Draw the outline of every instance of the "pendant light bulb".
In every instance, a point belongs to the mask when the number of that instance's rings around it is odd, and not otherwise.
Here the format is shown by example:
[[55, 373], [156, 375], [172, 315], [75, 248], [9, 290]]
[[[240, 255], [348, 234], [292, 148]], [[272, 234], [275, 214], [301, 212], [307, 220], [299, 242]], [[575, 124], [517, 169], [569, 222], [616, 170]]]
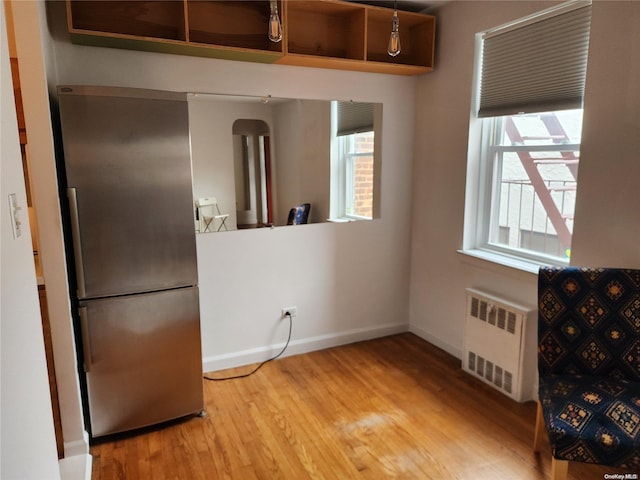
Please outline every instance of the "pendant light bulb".
[[268, 31], [268, 38], [273, 42], [280, 42], [282, 39], [282, 27], [280, 19], [278, 12], [277, 0], [270, 0], [270, 13]]
[[388, 54], [393, 57], [397, 56], [401, 52], [401, 48], [399, 32], [399, 20], [397, 14], [397, 8], [394, 8], [394, 13], [392, 23], [392, 29], [389, 41], [388, 48]]

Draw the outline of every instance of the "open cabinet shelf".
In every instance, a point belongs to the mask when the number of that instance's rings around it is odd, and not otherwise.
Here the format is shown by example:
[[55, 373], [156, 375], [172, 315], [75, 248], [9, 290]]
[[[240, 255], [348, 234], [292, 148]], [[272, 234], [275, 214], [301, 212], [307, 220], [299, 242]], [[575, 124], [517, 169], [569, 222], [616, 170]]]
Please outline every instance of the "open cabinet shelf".
[[286, 39], [287, 53], [342, 59], [364, 60], [364, 39], [365, 9], [353, 4], [311, 1], [293, 1], [286, 4], [284, 31]]
[[70, 29], [94, 32], [103, 32], [112, 34], [131, 35], [138, 37], [148, 37], [162, 39], [186, 41], [184, 2], [182, 0], [172, 1], [79, 1], [71, 0], [68, 4]]
[[247, 61], [408, 75], [424, 73], [433, 70], [435, 20], [433, 16], [399, 11], [402, 52], [396, 57], [391, 57], [386, 53], [393, 13], [390, 9], [339, 0], [285, 0], [277, 2], [284, 32], [282, 42], [272, 42], [266, 37], [270, 10], [270, 1], [158, 0], [115, 0], [109, 1], [67, 0], [68, 27], [73, 43]]
[[400, 54], [394, 57], [390, 56], [387, 51], [391, 27], [391, 20], [387, 9], [369, 8], [367, 19], [367, 45], [366, 60], [369, 61], [393, 64], [411, 65], [431, 69], [433, 67], [435, 28], [435, 17], [405, 12], [398, 12], [401, 50]]
[[266, 34], [269, 17], [269, 2], [263, 1], [215, 1], [187, 0], [188, 23], [189, 41], [213, 46], [232, 47], [282, 53], [282, 42], [276, 43], [270, 41]]

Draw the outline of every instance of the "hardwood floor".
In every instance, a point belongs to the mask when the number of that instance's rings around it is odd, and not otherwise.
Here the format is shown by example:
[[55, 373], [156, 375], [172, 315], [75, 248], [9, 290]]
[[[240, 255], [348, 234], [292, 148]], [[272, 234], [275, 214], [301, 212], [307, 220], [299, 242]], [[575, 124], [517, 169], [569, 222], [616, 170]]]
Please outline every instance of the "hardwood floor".
[[[267, 364], [251, 377], [223, 382], [204, 382], [207, 417], [194, 417], [92, 446], [94, 480], [131, 479], [174, 479], [185, 480], [206, 479], [261, 480], [284, 479], [467, 479], [528, 480], [549, 478], [551, 462], [548, 443], [539, 456], [532, 453], [535, 406], [533, 402], [518, 404], [462, 371], [458, 360], [410, 333], [406, 333], [278, 360]], [[631, 473], [613, 468], [582, 464], [570, 464], [569, 480], [602, 479], [605, 473]], [[248, 367], [215, 373], [220, 376], [244, 373]]]

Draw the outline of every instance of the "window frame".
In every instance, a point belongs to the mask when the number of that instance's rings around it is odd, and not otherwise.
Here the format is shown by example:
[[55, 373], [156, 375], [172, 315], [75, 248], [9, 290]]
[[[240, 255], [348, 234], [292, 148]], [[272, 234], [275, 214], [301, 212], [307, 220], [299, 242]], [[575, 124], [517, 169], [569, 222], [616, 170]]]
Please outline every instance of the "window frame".
[[[489, 241], [495, 195], [500, 196], [500, 190], [492, 188], [496, 183], [495, 155], [491, 154], [492, 143], [497, 134], [498, 124], [495, 117], [478, 118], [477, 114], [479, 106], [479, 98], [481, 75], [482, 44], [485, 32], [476, 33], [472, 95], [472, 108], [470, 114], [469, 129], [465, 210], [464, 220], [463, 244], [459, 252], [496, 263], [535, 273], [541, 265], [565, 266], [570, 263], [570, 259], [531, 250], [510, 247]], [[579, 151], [579, 144], [568, 144], [569, 147], [577, 147]]]
[[[379, 194], [376, 190], [379, 186], [376, 179], [376, 173], [380, 169], [376, 164], [378, 160], [380, 146], [374, 123], [371, 130], [362, 131], [354, 130], [352, 134], [338, 135], [338, 119], [339, 101], [331, 101], [331, 144], [330, 167], [330, 215], [328, 220], [332, 222], [347, 222], [363, 220], [375, 220], [376, 216], [376, 201]], [[371, 134], [373, 140], [372, 149], [366, 153], [358, 154], [350, 154], [354, 157], [361, 156], [371, 156], [373, 163], [373, 173], [374, 177], [372, 183], [373, 193], [371, 217], [347, 213], [347, 202], [346, 198], [348, 188], [347, 184], [348, 180], [347, 163], [348, 147], [347, 143], [355, 143], [345, 141], [343, 137], [351, 137], [358, 134]], [[376, 107], [374, 105], [374, 116]]]
[[569, 264], [569, 259], [534, 250], [518, 247], [512, 247], [492, 241], [491, 237], [493, 230], [499, 228], [499, 212], [501, 191], [500, 186], [502, 178], [500, 169], [502, 165], [499, 156], [508, 152], [529, 151], [533, 152], [556, 151], [580, 151], [580, 143], [514, 146], [500, 145], [500, 138], [504, 133], [504, 126], [505, 116], [478, 119], [480, 131], [480, 141], [477, 146], [478, 168], [477, 197], [477, 209], [475, 213], [475, 220], [473, 240], [473, 246], [467, 249], [487, 252], [521, 260], [539, 265], [556, 265], [561, 266]]
[[354, 197], [356, 158], [361, 157], [369, 157], [374, 158], [375, 146], [372, 150], [365, 152], [355, 152], [349, 151], [355, 149], [354, 142], [354, 135], [371, 134], [373, 139], [372, 146], [375, 141], [375, 133], [373, 129], [371, 131], [355, 133], [338, 137], [338, 141], [340, 152], [339, 168], [340, 188], [340, 192], [338, 198], [339, 203], [338, 212], [340, 217], [355, 220], [373, 220], [373, 211], [371, 217], [348, 212], [350, 208], [354, 211], [355, 207], [351, 201]]

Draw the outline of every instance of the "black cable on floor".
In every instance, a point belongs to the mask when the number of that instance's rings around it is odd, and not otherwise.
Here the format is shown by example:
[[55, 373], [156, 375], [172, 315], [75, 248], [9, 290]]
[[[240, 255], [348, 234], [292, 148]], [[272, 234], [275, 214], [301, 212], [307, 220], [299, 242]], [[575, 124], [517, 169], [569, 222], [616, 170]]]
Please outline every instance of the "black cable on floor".
[[276, 355], [262, 362], [253, 370], [245, 374], [238, 375], [227, 377], [218, 378], [206, 376], [205, 374], [204, 379], [212, 381], [223, 381], [244, 378], [248, 377], [252, 375], [258, 371], [263, 365], [276, 359], [282, 355], [285, 351], [289, 345], [292, 333], [292, 317], [291, 313], [287, 312], [286, 315], [289, 319], [289, 332], [287, 341], [282, 350]]

